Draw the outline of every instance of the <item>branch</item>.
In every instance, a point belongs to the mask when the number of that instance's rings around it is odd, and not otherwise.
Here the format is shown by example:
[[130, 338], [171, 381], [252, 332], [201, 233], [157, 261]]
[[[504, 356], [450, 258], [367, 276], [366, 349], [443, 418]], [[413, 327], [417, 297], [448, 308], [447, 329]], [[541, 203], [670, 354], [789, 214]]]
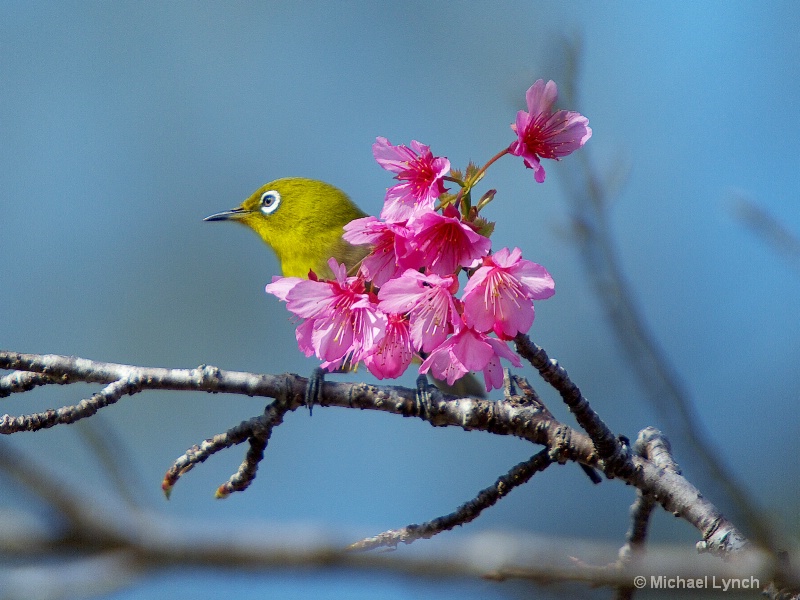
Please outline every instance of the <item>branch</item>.
[[258, 465], [263, 458], [263, 454], [274, 427], [282, 423], [283, 417], [290, 408], [284, 403], [277, 401], [267, 406], [263, 415], [243, 422], [223, 433], [206, 440], [201, 445], [195, 445], [180, 457], [167, 472], [162, 483], [162, 489], [168, 498], [175, 484], [181, 476], [191, 470], [195, 465], [203, 462], [213, 454], [248, 440], [250, 446], [245, 458], [238, 471], [224, 484], [219, 487], [216, 493], [216, 498], [223, 498], [235, 491], [242, 491], [248, 487], [255, 477]]
[[776, 253], [784, 258], [796, 271], [800, 272], [800, 237], [792, 231], [783, 223], [763, 208], [750, 199], [741, 195], [735, 199], [734, 214], [738, 220]]
[[[641, 490], [637, 490], [637, 497], [630, 509], [631, 519], [631, 525], [626, 535], [626, 544], [620, 549], [619, 558], [621, 564], [635, 563], [644, 551], [649, 519], [655, 506], [655, 498]], [[680, 475], [681, 471], [671, 454], [670, 446], [668, 441], [658, 429], [648, 427], [640, 432], [633, 450], [640, 456], [653, 462], [656, 466], [672, 473]]]
[[0, 398], [7, 397], [13, 394], [31, 390], [39, 386], [50, 384], [58, 382], [47, 376], [40, 373], [29, 372], [25, 371], [16, 371], [0, 378]]
[[[615, 567], [619, 570], [638, 566], [645, 554], [645, 544], [650, 517], [656, 505], [655, 499], [650, 495], [638, 489], [636, 498], [630, 509], [631, 524], [626, 536], [626, 544], [619, 550], [619, 557]], [[641, 431], [634, 446], [634, 450], [637, 454], [661, 467], [674, 473], [680, 474], [680, 469], [672, 457], [669, 443], [662, 433], [654, 428], [648, 427]], [[633, 596], [636, 588], [632, 585], [625, 585], [617, 589], [617, 600], [630, 600]]]
[[400, 543], [409, 544], [419, 539], [427, 539], [442, 532], [467, 523], [478, 517], [483, 510], [492, 506], [513, 489], [529, 481], [535, 473], [542, 471], [552, 463], [546, 449], [541, 451], [526, 461], [519, 463], [506, 474], [502, 476], [491, 486], [480, 491], [476, 497], [462, 505], [454, 512], [419, 525], [413, 524], [397, 530], [390, 530], [373, 537], [366, 538], [350, 545], [347, 549], [354, 551], [364, 551], [384, 546], [394, 548]]
[[[124, 395], [131, 395], [141, 390], [140, 383], [133, 377], [129, 376], [110, 383], [101, 391], [75, 405], [17, 417], [12, 417], [6, 414], [0, 420], [0, 434], [9, 434], [24, 431], [35, 431], [52, 427], [61, 424], [69, 424], [94, 415], [102, 408], [115, 403]], [[45, 376], [38, 380], [38, 385], [43, 385], [47, 383]]]
[[559, 365], [557, 361], [549, 358], [545, 350], [535, 344], [524, 334], [518, 334], [514, 340], [518, 353], [536, 368], [544, 380], [557, 390], [579, 424], [589, 435], [597, 449], [600, 458], [608, 463], [610, 467], [605, 473], [612, 477], [617, 473], [624, 476], [630, 476], [633, 467], [627, 447], [616, 438], [610, 429], [590, 406], [578, 387], [571, 380], [565, 369]]
[[[519, 397], [495, 401], [432, 394], [429, 400], [421, 405], [414, 390], [395, 386], [375, 386], [362, 383], [342, 383], [325, 381], [319, 405], [374, 410], [425, 420], [435, 426], [453, 426], [468, 430], [481, 430], [497, 435], [511, 435], [548, 447], [551, 459], [561, 462], [573, 461], [599, 469], [607, 476], [619, 478], [645, 492], [653, 494], [665, 509], [685, 519], [700, 531], [703, 539], [698, 544], [698, 549], [719, 554], [737, 553], [746, 549], [746, 539], [697, 489], [679, 474], [666, 471], [643, 457], [630, 457], [632, 469], [621, 472], [612, 464], [600, 457], [589, 437], [557, 421], [546, 410]], [[292, 374], [274, 375], [226, 371], [207, 366], [191, 369], [151, 368], [92, 361], [80, 358], [55, 355], [37, 355], [0, 351], [0, 368], [33, 371], [70, 382], [79, 381], [101, 383], [136, 381], [135, 392], [151, 389], [221, 392], [281, 399], [285, 413], [304, 406], [307, 379]], [[15, 422], [19, 419], [5, 415], [0, 422]], [[561, 369], [555, 383], [566, 381]], [[586, 408], [586, 403], [579, 401], [574, 405]]]
[[[539, 406], [528, 406], [523, 397], [501, 402], [471, 398], [457, 398], [436, 393], [424, 404], [419, 403], [416, 390], [397, 386], [377, 386], [360, 383], [347, 383], [324, 381], [319, 405], [374, 410], [423, 419], [435, 426], [457, 426], [467, 430], [480, 430], [499, 435], [512, 435], [539, 444], [556, 446], [568, 438], [562, 460], [574, 460], [592, 466], [599, 460], [590, 439], [553, 419], [550, 414]], [[24, 354], [0, 350], [0, 369], [24, 369], [62, 378], [70, 382], [107, 383], [130, 379], [137, 380], [136, 393], [154, 389], [240, 394], [252, 397], [280, 398], [286, 412], [305, 406], [305, 395], [308, 379], [292, 374], [275, 375], [228, 371], [204, 365], [195, 369], [172, 369], [115, 364], [67, 356]], [[9, 434], [31, 428], [3, 428], [3, 424], [37, 420], [42, 413], [26, 417], [3, 416], [0, 420], [0, 433]], [[240, 441], [244, 441], [249, 426], [245, 426]]]

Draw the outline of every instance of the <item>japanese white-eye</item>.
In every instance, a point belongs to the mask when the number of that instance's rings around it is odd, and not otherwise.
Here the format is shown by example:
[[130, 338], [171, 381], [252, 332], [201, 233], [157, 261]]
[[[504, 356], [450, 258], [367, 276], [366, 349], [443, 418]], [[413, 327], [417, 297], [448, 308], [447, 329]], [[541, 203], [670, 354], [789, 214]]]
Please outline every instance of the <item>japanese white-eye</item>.
[[365, 246], [353, 246], [342, 239], [343, 227], [352, 220], [367, 216], [350, 199], [344, 192], [325, 182], [305, 178], [294, 177], [275, 180], [260, 187], [237, 208], [206, 217], [205, 221], [232, 220], [248, 226], [276, 253], [284, 276], [307, 278], [311, 269], [321, 278], [334, 277], [327, 263], [331, 256], [351, 270], [370, 250]]

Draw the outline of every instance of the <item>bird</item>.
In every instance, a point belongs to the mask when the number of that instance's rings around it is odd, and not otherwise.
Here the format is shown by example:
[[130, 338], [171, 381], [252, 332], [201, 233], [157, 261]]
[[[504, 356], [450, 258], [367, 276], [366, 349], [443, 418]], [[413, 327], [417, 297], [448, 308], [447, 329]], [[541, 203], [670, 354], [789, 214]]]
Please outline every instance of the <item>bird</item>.
[[[245, 225], [256, 233], [262, 241], [274, 251], [280, 264], [283, 277], [308, 278], [311, 270], [319, 279], [333, 279], [334, 275], [327, 262], [332, 256], [350, 272], [370, 251], [369, 246], [354, 246], [343, 239], [344, 226], [354, 220], [368, 216], [342, 190], [326, 182], [300, 177], [288, 177], [274, 180], [261, 186], [238, 207], [210, 215], [203, 221], [232, 221]], [[472, 374], [468, 374], [451, 385], [431, 377], [432, 382], [443, 392], [459, 396], [485, 397], [485, 389]], [[313, 375], [314, 395], [319, 395], [323, 373], [318, 368]], [[422, 388], [419, 380], [416, 387]]]
[[343, 191], [325, 182], [299, 177], [288, 177], [272, 181], [260, 187], [238, 207], [208, 216], [204, 221], [220, 221], [227, 220], [240, 223], [252, 229], [276, 254], [284, 276], [307, 278], [311, 269], [320, 279], [334, 279], [327, 261], [333, 256], [350, 270], [369, 253], [369, 246], [354, 246], [342, 239], [343, 227], [351, 221], [367, 216]]

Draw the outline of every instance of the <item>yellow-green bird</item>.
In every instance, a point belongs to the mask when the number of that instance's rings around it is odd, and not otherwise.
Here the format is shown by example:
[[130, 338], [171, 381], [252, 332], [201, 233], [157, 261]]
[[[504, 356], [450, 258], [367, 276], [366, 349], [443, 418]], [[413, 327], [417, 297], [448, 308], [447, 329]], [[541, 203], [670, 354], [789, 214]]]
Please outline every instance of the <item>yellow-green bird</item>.
[[[260, 187], [238, 207], [206, 217], [205, 221], [229, 220], [241, 223], [253, 230], [277, 255], [284, 276], [307, 278], [311, 269], [322, 279], [333, 279], [333, 274], [327, 263], [331, 257], [344, 264], [350, 272], [369, 252], [369, 246], [354, 246], [342, 239], [343, 227], [353, 220], [366, 216], [343, 191], [325, 182], [299, 177], [291, 177], [274, 180]], [[485, 397], [485, 391], [476, 378], [468, 375], [451, 386], [434, 379], [436, 386], [443, 391], [454, 395]]]
[[311, 269], [321, 278], [333, 279], [333, 275], [327, 263], [332, 256], [350, 270], [369, 253], [368, 246], [354, 246], [342, 239], [343, 228], [349, 221], [368, 216], [356, 206], [344, 192], [325, 182], [296, 177], [279, 179], [265, 184], [257, 190], [237, 208], [208, 216], [205, 221], [232, 220], [248, 226], [276, 253], [284, 276], [307, 278]]

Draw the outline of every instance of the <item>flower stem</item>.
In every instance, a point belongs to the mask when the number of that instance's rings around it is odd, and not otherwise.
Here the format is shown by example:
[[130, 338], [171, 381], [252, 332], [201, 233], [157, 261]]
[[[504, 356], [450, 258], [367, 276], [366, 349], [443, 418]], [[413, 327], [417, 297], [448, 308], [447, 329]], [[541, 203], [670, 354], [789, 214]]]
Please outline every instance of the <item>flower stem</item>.
[[[463, 184], [463, 187], [459, 191], [455, 202], [457, 205], [461, 198], [465, 196], [469, 199], [469, 194], [473, 186], [479, 182], [489, 167], [503, 156], [509, 153], [509, 148], [505, 148], [491, 158]], [[462, 212], [463, 212], [466, 217], [470, 207], [468, 201]]]
[[477, 183], [489, 167], [503, 156], [509, 153], [509, 148], [505, 148], [492, 157], [484, 166], [479, 169], [471, 179], [469, 183], [472, 184]]

